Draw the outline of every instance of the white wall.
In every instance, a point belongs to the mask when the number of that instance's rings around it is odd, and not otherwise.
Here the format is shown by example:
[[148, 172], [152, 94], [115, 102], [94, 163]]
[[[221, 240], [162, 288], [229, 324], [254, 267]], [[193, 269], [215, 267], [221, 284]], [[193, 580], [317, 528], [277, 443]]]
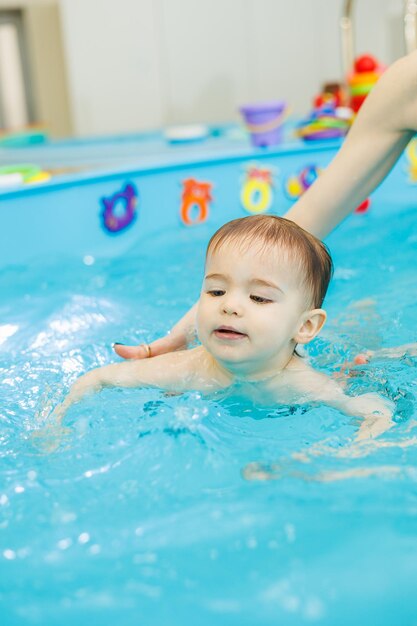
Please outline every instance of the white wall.
[[[295, 114], [309, 110], [311, 99], [323, 82], [342, 78], [338, 24], [343, 4], [342, 0], [59, 0], [66, 55], [73, 124], [76, 135], [132, 131], [195, 121], [218, 122], [237, 119], [237, 105], [247, 101], [282, 97], [288, 100]], [[402, 0], [357, 0], [355, 11], [357, 52], [369, 51], [388, 64], [403, 53], [402, 34]]]
[[[3, 34], [3, 45], [0, 54], [0, 97], [2, 101], [3, 118], [0, 122], [8, 130], [21, 127], [30, 121], [45, 124], [49, 132], [56, 137], [69, 135], [72, 131], [67, 88], [66, 64], [62, 47], [59, 8], [56, 0], [0, 0], [0, 23], [7, 24], [14, 34], [22, 34], [25, 46], [13, 49], [13, 40], [5, 43]], [[22, 84], [26, 78], [26, 67], [31, 79], [28, 83]]]

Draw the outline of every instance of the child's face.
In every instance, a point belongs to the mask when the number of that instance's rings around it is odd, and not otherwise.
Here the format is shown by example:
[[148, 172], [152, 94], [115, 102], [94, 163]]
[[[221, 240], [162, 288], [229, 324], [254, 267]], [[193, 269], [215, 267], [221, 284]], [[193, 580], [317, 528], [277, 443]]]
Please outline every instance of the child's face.
[[243, 374], [265, 374], [285, 367], [296, 343], [295, 339], [307, 307], [306, 291], [300, 284], [298, 270], [285, 254], [267, 249], [261, 252], [256, 242], [249, 250], [242, 252], [234, 243], [226, 243], [216, 252], [208, 255], [197, 315], [197, 328], [200, 341], [219, 363], [231, 371]]

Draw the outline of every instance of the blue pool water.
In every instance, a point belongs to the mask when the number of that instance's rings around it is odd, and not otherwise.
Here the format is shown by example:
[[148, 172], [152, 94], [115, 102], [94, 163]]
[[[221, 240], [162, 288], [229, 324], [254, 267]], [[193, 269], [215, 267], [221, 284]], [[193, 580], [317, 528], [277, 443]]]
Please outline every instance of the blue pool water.
[[[174, 241], [165, 231], [121, 257], [86, 265], [81, 258], [53, 257], [3, 269], [0, 275], [0, 601], [2, 625], [60, 624], [141, 625], [254, 626], [316, 624], [346, 626], [356, 623], [386, 626], [416, 624], [417, 530], [416, 366], [416, 359], [376, 360], [351, 379], [351, 392], [375, 390], [408, 402], [398, 410], [397, 425], [382, 438], [388, 445], [368, 450], [366, 456], [344, 459], [328, 451], [305, 463], [290, 460], [290, 455], [326, 440], [331, 451], [349, 444], [355, 434], [355, 421], [325, 406], [257, 408], [238, 398], [205, 398], [196, 393], [170, 397], [156, 390], [107, 390], [71, 409], [66, 424], [69, 428], [57, 449], [48, 449], [48, 441], [41, 435], [51, 406], [60, 399], [76, 376], [90, 368], [112, 361], [111, 341], [145, 342], [161, 336], [194, 302], [198, 294], [205, 245], [211, 229], [203, 224], [199, 229], [179, 231]], [[309, 351], [314, 363], [329, 373], [360, 350], [417, 341], [416, 315], [417, 214], [412, 206], [397, 209], [379, 203], [366, 215], [355, 215], [328, 239], [337, 269], [327, 300], [329, 323]], [[282, 467], [276, 481], [245, 481], [241, 471], [254, 460]], [[365, 468], [375, 470], [375, 475], [346, 478], [346, 472]]]

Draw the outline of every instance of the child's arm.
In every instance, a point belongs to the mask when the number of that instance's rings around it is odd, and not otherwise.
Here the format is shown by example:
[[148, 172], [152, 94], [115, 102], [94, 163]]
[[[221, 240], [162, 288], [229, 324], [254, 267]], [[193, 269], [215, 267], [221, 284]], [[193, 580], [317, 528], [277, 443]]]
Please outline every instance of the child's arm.
[[358, 441], [366, 439], [372, 439], [378, 436], [393, 426], [394, 402], [375, 393], [368, 393], [357, 396], [347, 396], [338, 383], [313, 369], [309, 369], [304, 375], [299, 390], [307, 402], [319, 402], [337, 409], [349, 416], [358, 417], [363, 419], [355, 439]]
[[354, 358], [353, 362], [344, 364], [343, 369], [346, 369], [355, 365], [362, 365], [368, 363], [375, 358], [390, 358], [397, 359], [405, 356], [412, 357], [417, 357], [417, 343], [410, 343], [388, 348], [382, 348], [375, 350], [367, 350], [364, 352], [359, 354]]
[[394, 412], [394, 403], [376, 393], [369, 393], [354, 397], [345, 395], [341, 402], [340, 407], [335, 406], [347, 415], [355, 417], [359, 417], [363, 419], [355, 438], [355, 441], [361, 441], [374, 439], [388, 430], [395, 424], [392, 420]]
[[366, 446], [371, 442], [376, 446], [385, 444], [378, 441], [374, 442], [375, 438], [385, 432], [394, 425], [392, 420], [394, 404], [375, 393], [364, 394], [356, 397], [348, 397], [335, 382], [323, 375], [313, 371], [307, 374], [307, 383], [303, 390], [306, 401], [314, 401], [324, 403], [337, 409], [348, 415], [363, 418], [353, 443], [347, 445], [340, 449], [329, 448], [323, 440], [301, 451], [292, 453], [291, 458], [270, 464], [255, 462], [247, 464], [242, 471], [243, 477], [247, 480], [272, 480], [290, 476], [309, 481], [315, 480], [326, 482], [366, 476], [383, 474], [391, 471], [392, 467], [355, 468], [338, 471], [331, 470], [314, 474], [300, 470], [294, 463], [308, 463], [313, 458], [327, 454], [332, 456], [348, 458], [362, 456]]
[[69, 393], [62, 404], [58, 405], [54, 411], [53, 415], [60, 423], [71, 405], [79, 401], [89, 394], [97, 392], [106, 387], [153, 387], [162, 388], [167, 390], [184, 391], [194, 388], [198, 377], [201, 384], [201, 347], [193, 350], [162, 355], [156, 358], [143, 360], [133, 360], [108, 365], [91, 370], [77, 379], [70, 389]]
[[64, 401], [56, 407], [53, 414], [58, 421], [62, 421], [65, 414], [70, 407], [81, 400], [87, 395], [97, 392], [107, 386], [122, 386], [126, 387], [133, 386], [139, 386], [138, 370], [143, 368], [132, 366], [142, 364], [140, 360], [139, 362], [129, 362], [113, 364], [94, 369], [79, 377], [71, 387], [69, 392]]

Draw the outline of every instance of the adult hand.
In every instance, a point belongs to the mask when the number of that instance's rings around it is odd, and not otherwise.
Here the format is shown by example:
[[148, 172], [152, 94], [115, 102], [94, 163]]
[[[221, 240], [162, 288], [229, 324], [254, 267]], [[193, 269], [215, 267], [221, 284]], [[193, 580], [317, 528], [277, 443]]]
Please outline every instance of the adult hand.
[[127, 345], [120, 343], [113, 343], [113, 351], [119, 356], [125, 359], [142, 359], [156, 356], [177, 350], [186, 349], [187, 345], [186, 339], [181, 333], [175, 334], [171, 332], [165, 336], [156, 340], [149, 344]]
[[196, 336], [196, 325], [195, 318], [196, 316], [197, 302], [171, 330], [167, 335], [154, 341], [149, 344], [129, 345], [125, 345], [121, 343], [113, 343], [113, 349], [117, 355], [125, 359], [140, 359], [152, 357], [164, 354], [169, 352], [186, 349]]

